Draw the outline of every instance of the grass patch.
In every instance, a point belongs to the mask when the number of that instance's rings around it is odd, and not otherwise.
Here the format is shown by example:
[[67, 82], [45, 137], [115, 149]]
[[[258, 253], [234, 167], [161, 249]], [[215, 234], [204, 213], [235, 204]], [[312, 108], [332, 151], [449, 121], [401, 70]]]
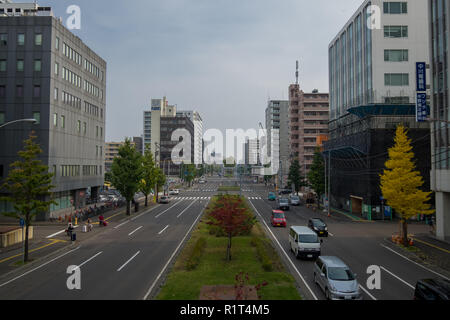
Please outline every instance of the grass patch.
[[230, 192], [239, 191], [242, 189], [238, 186], [220, 186], [218, 190], [220, 192]]
[[[243, 272], [249, 275], [251, 285], [256, 285], [267, 282], [267, 286], [261, 288], [259, 294], [262, 300], [302, 300], [296, 286], [295, 279], [285, 269], [276, 251], [258, 223], [254, 225], [249, 235], [234, 237], [231, 251], [232, 259], [229, 263], [226, 259], [226, 252], [228, 239], [224, 237], [218, 237], [214, 234], [210, 234], [210, 226], [206, 223], [208, 217], [204, 216], [197, 227], [193, 232], [191, 238], [177, 260], [165, 283], [156, 299], [161, 300], [198, 300], [201, 288], [206, 285], [236, 285], [236, 275]], [[195, 268], [191, 269], [188, 265], [195, 255]]]

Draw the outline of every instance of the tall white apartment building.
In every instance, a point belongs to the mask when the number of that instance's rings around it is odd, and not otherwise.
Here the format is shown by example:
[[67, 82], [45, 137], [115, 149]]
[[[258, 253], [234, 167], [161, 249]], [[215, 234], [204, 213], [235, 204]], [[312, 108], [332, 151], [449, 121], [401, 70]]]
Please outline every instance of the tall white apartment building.
[[150, 147], [152, 152], [154, 155], [156, 151], [156, 147], [155, 143], [159, 145], [161, 142], [160, 133], [161, 135], [161, 117], [170, 117], [168, 116], [176, 117], [176, 106], [169, 106], [166, 96], [162, 99], [151, 99], [151, 111], [144, 111], [144, 120], [143, 126], [144, 130], [143, 137], [144, 151], [148, 145]]
[[194, 111], [179, 111], [176, 115], [182, 115], [187, 117], [193, 122], [194, 126], [194, 162], [197, 166], [203, 164], [203, 122], [202, 118], [199, 113], [200, 112]]

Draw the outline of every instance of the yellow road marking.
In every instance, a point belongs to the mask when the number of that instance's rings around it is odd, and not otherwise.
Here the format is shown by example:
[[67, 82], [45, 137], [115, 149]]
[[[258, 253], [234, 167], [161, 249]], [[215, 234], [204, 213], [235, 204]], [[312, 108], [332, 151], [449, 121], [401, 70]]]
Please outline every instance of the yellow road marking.
[[[63, 243], [67, 242], [63, 240], [51, 239], [50, 238], [51, 242], [50, 243], [43, 246], [29, 251], [29, 253], [31, 253], [40, 250], [58, 243]], [[0, 263], [4, 263], [5, 262], [13, 259], [19, 257], [23, 256], [23, 253], [13, 256], [9, 257], [2, 260], [0, 260]]]
[[434, 248], [436, 249], [444, 252], [450, 254], [450, 251], [439, 247], [435, 245], [429, 243], [415, 238], [413, 238], [415, 242], [416, 241], [419, 242]]

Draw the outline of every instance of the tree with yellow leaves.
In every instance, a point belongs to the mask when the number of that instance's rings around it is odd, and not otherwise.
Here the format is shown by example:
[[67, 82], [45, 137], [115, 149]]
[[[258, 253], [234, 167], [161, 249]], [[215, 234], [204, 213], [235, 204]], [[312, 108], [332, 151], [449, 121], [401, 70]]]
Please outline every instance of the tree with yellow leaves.
[[395, 138], [395, 145], [389, 151], [389, 158], [385, 165], [386, 168], [381, 176], [381, 189], [383, 196], [386, 200], [388, 205], [392, 207], [401, 217], [401, 232], [404, 246], [409, 246], [408, 235], [408, 219], [419, 214], [430, 215], [434, 213], [429, 203], [431, 192], [426, 192], [420, 189], [424, 183], [423, 179], [416, 167], [414, 160], [415, 155], [412, 149], [411, 141], [408, 137], [406, 128], [402, 125], [398, 125]]

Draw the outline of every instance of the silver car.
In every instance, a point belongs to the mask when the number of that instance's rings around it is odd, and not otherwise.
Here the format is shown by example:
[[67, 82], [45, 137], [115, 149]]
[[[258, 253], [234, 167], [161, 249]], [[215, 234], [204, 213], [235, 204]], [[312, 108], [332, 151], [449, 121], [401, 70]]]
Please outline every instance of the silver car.
[[290, 198], [290, 204], [293, 206], [300, 206], [301, 202], [300, 197], [295, 195], [291, 195]]
[[314, 269], [314, 282], [319, 285], [324, 292], [328, 300], [362, 300], [362, 296], [358, 282], [355, 274], [353, 274], [349, 267], [340, 259], [336, 257], [326, 256], [322, 256], [315, 262]]

